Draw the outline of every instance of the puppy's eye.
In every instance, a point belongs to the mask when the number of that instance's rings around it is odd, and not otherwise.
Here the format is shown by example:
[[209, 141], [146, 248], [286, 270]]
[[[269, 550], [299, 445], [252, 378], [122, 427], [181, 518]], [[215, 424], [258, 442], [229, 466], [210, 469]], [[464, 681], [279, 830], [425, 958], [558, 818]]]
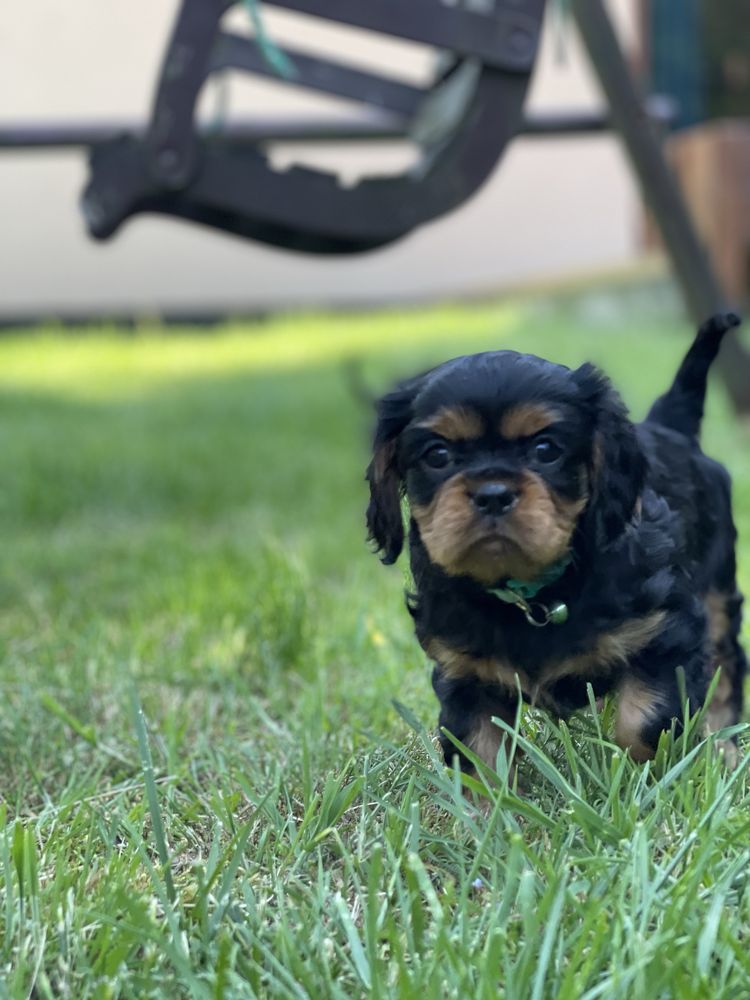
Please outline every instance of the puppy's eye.
[[533, 445], [533, 454], [537, 461], [548, 464], [557, 460], [562, 453], [562, 448], [552, 439], [547, 437], [543, 437], [536, 440]]
[[422, 461], [432, 469], [443, 469], [449, 464], [451, 457], [450, 453], [447, 447], [443, 445], [434, 445], [425, 452], [422, 457]]

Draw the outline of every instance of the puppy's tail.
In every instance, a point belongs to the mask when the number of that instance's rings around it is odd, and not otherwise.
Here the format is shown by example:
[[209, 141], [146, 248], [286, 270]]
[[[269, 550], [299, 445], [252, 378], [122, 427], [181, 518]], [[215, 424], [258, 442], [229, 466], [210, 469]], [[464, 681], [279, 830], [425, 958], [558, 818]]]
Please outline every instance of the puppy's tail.
[[655, 401], [646, 418], [648, 422], [656, 423], [694, 438], [698, 437], [703, 416], [708, 372], [711, 365], [717, 355], [724, 335], [731, 329], [739, 325], [742, 320], [732, 312], [714, 315], [701, 326], [679, 369], [669, 390]]

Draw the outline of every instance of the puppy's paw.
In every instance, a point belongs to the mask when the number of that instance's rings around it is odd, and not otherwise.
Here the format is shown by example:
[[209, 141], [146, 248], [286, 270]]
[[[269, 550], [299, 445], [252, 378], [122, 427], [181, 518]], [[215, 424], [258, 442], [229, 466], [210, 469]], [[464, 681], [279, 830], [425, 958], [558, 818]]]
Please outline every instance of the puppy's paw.
[[739, 762], [739, 751], [737, 745], [731, 740], [717, 740], [715, 745], [716, 752], [722, 757], [724, 763], [728, 770], [733, 771]]

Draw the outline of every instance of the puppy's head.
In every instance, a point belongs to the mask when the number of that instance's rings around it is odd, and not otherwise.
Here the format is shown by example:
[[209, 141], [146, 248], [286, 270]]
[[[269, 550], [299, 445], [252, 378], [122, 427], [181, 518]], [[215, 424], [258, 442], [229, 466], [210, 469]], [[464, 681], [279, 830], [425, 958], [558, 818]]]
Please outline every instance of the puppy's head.
[[379, 402], [373, 457], [367, 472], [371, 495], [367, 516], [369, 534], [387, 563], [393, 563], [402, 549], [404, 536], [400, 500], [405, 491], [415, 524], [431, 561], [450, 575], [467, 575], [486, 585], [508, 578], [533, 580], [571, 551], [576, 536], [591, 548], [603, 548], [620, 535], [632, 516], [643, 483], [644, 467], [633, 426], [618, 395], [600, 371], [587, 364], [575, 372], [532, 356], [503, 351], [458, 358], [400, 385]]

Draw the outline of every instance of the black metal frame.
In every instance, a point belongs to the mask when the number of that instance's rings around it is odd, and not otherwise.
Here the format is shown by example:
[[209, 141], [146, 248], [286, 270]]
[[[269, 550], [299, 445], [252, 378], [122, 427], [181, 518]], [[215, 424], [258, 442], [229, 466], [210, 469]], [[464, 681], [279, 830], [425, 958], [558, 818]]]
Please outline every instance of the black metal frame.
[[295, 83], [358, 100], [380, 111], [380, 118], [365, 124], [378, 125], [390, 134], [407, 134], [420, 109], [465, 68], [469, 60], [476, 65], [476, 77], [453, 129], [434, 143], [421, 146], [419, 165], [397, 176], [365, 178], [352, 187], [342, 187], [337, 175], [311, 169], [273, 170], [259, 143], [242, 146], [200, 134], [194, 126], [196, 100], [208, 76], [229, 67], [267, 74], [254, 44], [220, 29], [221, 16], [232, 4], [224, 0], [183, 0], [163, 65], [150, 125], [145, 138], [123, 137], [94, 147], [91, 158], [91, 178], [82, 203], [90, 233], [99, 238], [110, 237], [127, 217], [142, 210], [170, 214], [284, 247], [318, 253], [350, 253], [382, 246], [458, 206], [475, 192], [497, 163], [508, 141], [521, 130], [523, 105], [541, 30], [544, 0], [499, 0], [496, 10], [484, 15], [446, 6], [438, 0], [369, 0], [357, 3], [342, 0], [270, 0], [279, 6], [438, 46], [452, 39], [453, 65], [424, 91], [344, 65], [289, 53], [296, 66]]
[[[599, 131], [612, 125], [621, 135], [649, 206], [661, 231], [691, 315], [697, 321], [726, 306], [721, 288], [697, 236], [678, 187], [665, 162], [650, 110], [639, 97], [601, 0], [572, 0], [572, 12], [608, 100], [611, 117], [584, 115], [524, 119], [523, 106], [539, 41], [546, 0], [498, 0], [484, 13], [429, 0], [266, 0], [267, 4], [447, 50], [452, 58], [428, 88], [420, 88], [335, 60], [324, 60], [296, 50], [284, 51], [295, 71], [287, 83], [361, 103], [366, 113], [357, 119], [332, 122], [239, 122], [221, 130], [200, 129], [195, 122], [196, 101], [210, 75], [232, 69], [264, 76], [276, 75], [255, 43], [221, 29], [221, 17], [237, 0], [183, 0], [163, 62], [150, 123], [145, 131], [92, 124], [56, 129], [0, 128], [0, 149], [84, 144], [91, 147], [91, 177], [81, 204], [90, 232], [97, 238], [109, 238], [127, 218], [143, 210], [172, 215], [286, 248], [317, 253], [354, 253], [383, 246], [460, 205], [481, 186], [514, 136]], [[365, 178], [353, 187], [343, 187], [335, 174], [304, 168], [275, 172], [264, 153], [265, 144], [275, 141], [373, 141], [414, 139], [414, 122], [473, 66], [477, 76], [464, 92], [462, 109], [442, 136], [414, 143], [421, 155], [417, 166], [397, 176]], [[749, 409], [750, 358], [735, 338], [723, 352], [722, 367], [735, 404]]]
[[[613, 123], [623, 141], [640, 184], [643, 196], [657, 223], [668, 252], [689, 313], [697, 326], [712, 314], [725, 310], [729, 305], [709, 257], [699, 239], [680, 189], [667, 163], [652, 124], [643, 114], [638, 94], [602, 0], [572, 0], [572, 10], [588, 53], [608, 100]], [[750, 412], [750, 355], [736, 336], [726, 340], [717, 362], [735, 408], [741, 412]]]

